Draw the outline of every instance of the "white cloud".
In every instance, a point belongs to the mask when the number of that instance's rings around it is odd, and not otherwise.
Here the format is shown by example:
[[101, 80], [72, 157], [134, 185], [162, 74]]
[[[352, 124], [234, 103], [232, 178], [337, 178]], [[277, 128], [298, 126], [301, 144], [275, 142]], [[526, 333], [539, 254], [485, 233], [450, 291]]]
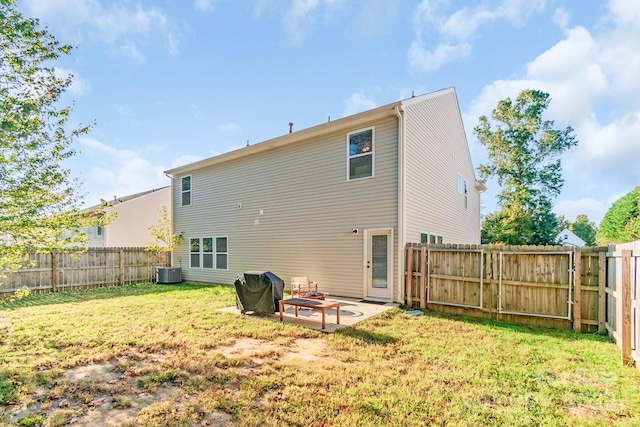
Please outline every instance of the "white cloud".
[[345, 107], [343, 111], [343, 117], [345, 117], [361, 112], [375, 108], [378, 105], [372, 100], [368, 99], [360, 92], [356, 92], [351, 95], [344, 103]]
[[120, 46], [118, 50], [119, 53], [132, 59], [139, 64], [145, 63], [146, 59], [144, 55], [137, 47], [135, 43], [128, 42]]
[[391, 34], [392, 29], [399, 14], [400, 2], [396, 2], [387, 0], [366, 0], [356, 15], [355, 22], [352, 27], [356, 30], [358, 34], [371, 38], [387, 34]]
[[295, 46], [299, 46], [303, 43], [306, 36], [306, 33], [312, 25], [314, 20], [314, 17], [311, 12], [319, 6], [319, 0], [294, 0], [290, 8], [283, 18], [283, 22], [285, 29], [288, 34], [290, 43]]
[[108, 45], [110, 52], [120, 52], [139, 62], [144, 58], [139, 47], [141, 43], [156, 39], [166, 39], [169, 52], [174, 55], [178, 46], [177, 37], [169, 20], [161, 11], [155, 8], [146, 8], [138, 4], [132, 6], [107, 2], [103, 5], [99, 0], [25, 0], [24, 6], [30, 15], [37, 16], [46, 24], [59, 24], [62, 37], [78, 42], [88, 40], [95, 41]]
[[568, 26], [570, 22], [571, 18], [570, 14], [563, 8], [556, 8], [555, 12], [554, 13], [553, 20], [554, 24], [558, 26], [559, 28], [566, 29]]
[[444, 44], [439, 44], [434, 51], [426, 50], [420, 41], [413, 41], [409, 49], [408, 58], [412, 69], [419, 69], [425, 71], [433, 71], [437, 70], [444, 65], [455, 60], [468, 56], [471, 52], [471, 45], [467, 43], [463, 43], [454, 45]]
[[194, 0], [194, 9], [195, 9], [202, 12], [213, 12], [215, 8], [214, 1], [215, 0]]
[[216, 127], [219, 132], [230, 133], [236, 132], [240, 130], [240, 126], [233, 122], [229, 122], [231, 123], [222, 124]]
[[[525, 0], [503, 0], [496, 6], [492, 8], [485, 4], [475, 7], [464, 7], [449, 14], [444, 12], [450, 4], [443, 0], [423, 0], [414, 11], [413, 18], [415, 35], [408, 52], [408, 60], [411, 68], [415, 70], [430, 71], [435, 71], [448, 63], [456, 61], [469, 56], [472, 50], [472, 40], [480, 30], [500, 21], [505, 21], [514, 26], [521, 26], [532, 14], [545, 9], [546, 0], [531, 1]], [[435, 44], [435, 49], [430, 47]]]
[[[282, 19], [283, 26], [291, 45], [295, 46], [299, 46], [303, 44], [308, 34], [315, 29], [316, 23], [320, 18], [326, 23], [330, 23], [334, 21], [336, 12], [341, 9], [346, 0], [293, 0], [291, 4]], [[254, 10], [254, 16], [259, 16], [262, 12], [264, 6], [263, 2], [259, 2]]]
[[59, 67], [54, 68], [55, 75], [59, 78], [65, 79], [71, 75], [72, 77], [72, 82], [68, 89], [69, 93], [76, 96], [80, 96], [87, 92], [91, 90], [91, 86], [89, 82], [82, 78], [82, 77], [72, 70], [67, 69]]
[[81, 138], [79, 142], [83, 149], [82, 156], [91, 157], [94, 164], [85, 179], [91, 182], [89, 187], [96, 189], [96, 194], [89, 194], [88, 201], [94, 201], [100, 198], [109, 199], [115, 196], [123, 196], [168, 185], [170, 181], [163, 172], [164, 168], [158, 165], [154, 165], [147, 160], [140, 157], [139, 153], [133, 150], [115, 148], [93, 138]]
[[640, 169], [636, 166], [640, 155], [640, 81], [637, 77], [637, 71], [640, 67], [640, 29], [635, 24], [640, 17], [640, 3], [622, 2], [614, 0], [609, 3], [609, 21], [592, 32], [579, 26], [565, 30], [565, 37], [560, 41], [526, 65], [524, 75], [519, 79], [495, 81], [485, 86], [480, 94], [471, 104], [469, 111], [463, 115], [475, 124], [479, 115], [489, 115], [499, 100], [509, 97], [515, 98], [520, 91], [526, 88], [538, 89], [548, 92], [552, 99], [546, 118], [556, 120], [556, 128], [573, 127], [579, 143], [562, 156], [565, 186], [556, 206], [556, 212], [571, 218], [580, 213], [587, 213], [590, 219], [598, 222], [613, 202], [640, 183]]
[[605, 214], [610, 207], [610, 204], [590, 198], [582, 198], [575, 200], [563, 200], [555, 204], [553, 211], [557, 214], [555, 215], [564, 215], [566, 220], [574, 221], [579, 214], [587, 214], [589, 220], [599, 224]]

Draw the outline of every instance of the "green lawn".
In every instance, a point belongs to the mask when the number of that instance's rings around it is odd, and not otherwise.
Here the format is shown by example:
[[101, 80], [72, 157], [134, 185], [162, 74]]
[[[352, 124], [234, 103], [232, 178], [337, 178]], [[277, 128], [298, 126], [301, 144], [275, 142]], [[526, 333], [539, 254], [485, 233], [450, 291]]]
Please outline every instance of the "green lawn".
[[397, 308], [333, 334], [325, 334], [288, 323], [279, 323], [252, 316], [243, 317], [216, 311], [236, 303], [233, 287], [184, 285], [135, 285], [65, 293], [34, 295], [0, 305], [0, 423], [11, 425], [62, 425], [73, 421], [85, 425], [133, 425], [344, 426], [419, 426], [434, 425], [469, 426], [640, 425], [640, 374], [634, 367], [621, 366], [618, 347], [605, 337], [452, 317], [427, 311], [426, 316], [407, 317]]

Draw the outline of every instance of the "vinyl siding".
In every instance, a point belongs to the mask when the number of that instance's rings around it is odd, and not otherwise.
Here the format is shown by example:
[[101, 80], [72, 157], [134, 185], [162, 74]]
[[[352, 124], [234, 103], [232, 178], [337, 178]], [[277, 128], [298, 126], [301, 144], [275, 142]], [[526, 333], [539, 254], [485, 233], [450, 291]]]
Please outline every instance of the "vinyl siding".
[[154, 241], [149, 230], [149, 227], [157, 224], [161, 216], [159, 210], [162, 206], [166, 206], [170, 213], [171, 195], [170, 187], [166, 187], [133, 199], [120, 203], [115, 204], [108, 210], [116, 215], [111, 223], [103, 230], [105, 242], [105, 246], [112, 247], [145, 247]]
[[[184, 234], [184, 243], [174, 251], [173, 264], [182, 267], [186, 281], [232, 284], [238, 275], [249, 270], [270, 270], [284, 280], [288, 289], [290, 277], [308, 274], [312, 280], [319, 282], [321, 289], [333, 295], [359, 298], [364, 296], [363, 233], [354, 236], [352, 228], [392, 228], [397, 237], [397, 118], [386, 118], [369, 125], [374, 126], [375, 178], [347, 181], [347, 132], [369, 127], [365, 124], [346, 131], [329, 132], [324, 135], [190, 171], [192, 192], [191, 206], [180, 207], [180, 175], [176, 174], [173, 180], [174, 232]], [[188, 242], [190, 238], [228, 236], [228, 271], [189, 268]]]
[[[443, 95], [431, 97], [422, 101], [403, 106], [405, 122], [406, 189], [405, 238], [406, 242], [420, 242], [420, 232], [426, 232], [444, 236], [444, 243], [458, 243], [475, 244], [480, 243], [480, 194], [475, 187], [476, 179], [454, 89], [448, 89]], [[464, 205], [464, 193], [458, 193], [457, 175], [462, 174], [463, 183], [467, 179], [469, 188], [468, 209]]]

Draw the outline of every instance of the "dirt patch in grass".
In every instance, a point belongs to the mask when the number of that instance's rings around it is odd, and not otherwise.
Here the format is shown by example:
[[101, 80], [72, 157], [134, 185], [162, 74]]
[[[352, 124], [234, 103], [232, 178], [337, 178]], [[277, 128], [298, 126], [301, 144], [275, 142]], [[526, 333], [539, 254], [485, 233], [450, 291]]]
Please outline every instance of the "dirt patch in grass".
[[324, 340], [320, 338], [316, 338], [294, 339], [290, 345], [283, 345], [250, 338], [237, 339], [233, 345], [221, 349], [224, 356], [232, 358], [240, 356], [246, 358], [250, 358], [253, 363], [257, 365], [263, 364], [266, 360], [274, 358], [283, 362], [288, 362], [298, 359], [305, 361], [326, 361], [330, 356], [329, 351]]
[[[150, 388], [145, 386], [144, 375], [162, 370], [164, 361], [171, 359], [171, 354], [148, 353], [143, 349], [131, 349], [129, 355], [101, 363], [83, 365], [65, 370], [60, 378], [47, 386], [38, 388], [27, 406], [14, 407], [9, 416], [9, 423], [17, 423], [22, 419], [40, 419], [47, 425], [72, 424], [82, 426], [170, 425], [187, 405], [197, 407], [191, 394], [181, 387], [161, 378], [158, 385]], [[221, 353], [226, 359], [238, 359], [245, 362], [233, 367], [225, 367], [234, 375], [245, 376], [253, 373], [264, 365], [287, 363], [324, 363], [337, 360], [331, 356], [324, 340], [319, 338], [294, 339], [289, 343], [276, 343], [250, 338], [239, 338], [233, 344], [210, 351]], [[199, 419], [204, 425], [223, 426], [232, 422], [232, 416], [220, 409], [200, 414]], [[230, 380], [223, 384], [221, 392], [231, 396], [240, 392], [236, 381]], [[187, 377], [196, 378], [194, 374], [186, 373]]]

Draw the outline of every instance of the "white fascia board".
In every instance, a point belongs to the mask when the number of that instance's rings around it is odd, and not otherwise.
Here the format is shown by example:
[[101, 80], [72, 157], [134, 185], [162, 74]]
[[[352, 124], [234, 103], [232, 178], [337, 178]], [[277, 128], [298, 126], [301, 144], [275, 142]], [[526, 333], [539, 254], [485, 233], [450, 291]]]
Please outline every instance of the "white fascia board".
[[167, 170], [164, 173], [172, 178], [179, 175], [183, 175], [195, 170], [259, 153], [305, 140], [338, 131], [361, 127], [374, 121], [381, 118], [395, 116], [394, 106], [401, 104], [399, 102], [390, 104], [360, 113], [340, 119], [288, 134], [222, 154], [179, 167]]
[[443, 89], [437, 91], [421, 95], [411, 97], [405, 100], [401, 101], [402, 107], [408, 106], [431, 99], [435, 98], [452, 93], [456, 96], [457, 101], [457, 96], [455, 92], [455, 87]]

